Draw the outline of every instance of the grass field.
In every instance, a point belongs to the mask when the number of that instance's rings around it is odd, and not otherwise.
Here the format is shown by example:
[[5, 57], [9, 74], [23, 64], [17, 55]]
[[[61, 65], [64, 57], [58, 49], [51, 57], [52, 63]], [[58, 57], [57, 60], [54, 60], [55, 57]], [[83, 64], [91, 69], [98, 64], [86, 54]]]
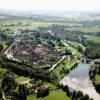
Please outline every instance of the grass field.
[[0, 75], [4, 74], [7, 70], [8, 69], [2, 68], [0, 66]]
[[72, 47], [70, 45], [67, 49], [71, 51], [72, 51], [72, 53], [73, 55], [80, 56], [80, 54], [77, 49], [76, 49]]
[[99, 43], [100, 45], [100, 37], [87, 35], [85, 35], [83, 36], [87, 38], [87, 40], [92, 41], [96, 43]]
[[[73, 25], [73, 23], [64, 23], [60, 22], [62, 23], [58, 22], [46, 21], [44, 21], [40, 20], [42, 21], [34, 20], [20, 20], [14, 19], [12, 20], [4, 20], [0, 21], [0, 29], [7, 29], [7, 28], [12, 30], [13, 31], [20, 29], [37, 29], [39, 27], [45, 27], [49, 26], [53, 24], [67, 25], [71, 25], [69, 24]], [[19, 23], [20, 23], [20, 24], [19, 25]]]
[[77, 31], [86, 32], [100, 32], [100, 28], [93, 26], [95, 27], [78, 27], [66, 28], [65, 30]]
[[95, 77], [97, 85], [98, 84], [100, 84], [100, 75], [96, 75]]
[[[42, 26], [42, 27], [46, 27], [53, 24], [52, 22], [38, 21], [34, 21], [24, 20], [26, 21], [20, 20], [22, 21], [18, 20], [9, 20], [11, 21], [7, 20], [9, 21], [2, 21], [0, 24], [0, 29], [7, 29], [7, 28], [13, 31], [20, 29], [35, 29]], [[19, 26], [18, 23], [21, 22], [21, 23]], [[13, 25], [12, 26], [12, 24], [13, 24]], [[6, 25], [6, 26], [5, 27], [5, 25]]]
[[[68, 41], [68, 43], [66, 42], [64, 42], [64, 46], [61, 48], [62, 52], [67, 51], [65, 50], [70, 50], [71, 51], [73, 55], [80, 56], [80, 52], [78, 52], [78, 50], [73, 46], [71, 46], [72, 44], [75, 45], [75, 46], [79, 45], [84, 49], [86, 48], [82, 46], [84, 45], [78, 44], [80, 43]], [[73, 44], [73, 43], [74, 43], [75, 44]], [[77, 44], [78, 45], [76, 45], [76, 44]]]
[[78, 48], [79, 45], [82, 49], [84, 51], [86, 48], [80, 43], [72, 41], [70, 41], [70, 44], [76, 48]]
[[60, 89], [59, 90], [55, 90], [51, 92], [50, 93], [49, 95], [43, 98], [37, 98], [33, 95], [28, 96], [27, 100], [72, 100], [68, 97], [67, 97], [65, 93]]
[[23, 76], [19, 76], [15, 79], [17, 83], [22, 83], [20, 82], [28, 81], [30, 79], [28, 78]]

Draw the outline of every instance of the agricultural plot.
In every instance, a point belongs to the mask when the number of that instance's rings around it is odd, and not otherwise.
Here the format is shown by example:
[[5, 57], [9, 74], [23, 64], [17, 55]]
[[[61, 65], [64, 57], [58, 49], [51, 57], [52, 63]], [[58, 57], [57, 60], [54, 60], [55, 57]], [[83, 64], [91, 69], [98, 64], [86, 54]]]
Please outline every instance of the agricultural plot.
[[100, 28], [98, 27], [92, 26], [94, 27], [75, 27], [67, 28], [64, 30], [76, 31], [87, 32], [85, 33], [90, 32], [100, 32]]
[[1, 29], [9, 29], [13, 31], [21, 29], [35, 29], [42, 26], [42, 27], [46, 27], [53, 24], [52, 22], [38, 21], [24, 20], [7, 20], [5, 21], [1, 21], [0, 26]]
[[100, 37], [87, 35], [84, 35], [85, 38], [86, 36], [87, 40], [92, 41], [95, 43], [96, 43], [100, 44]]

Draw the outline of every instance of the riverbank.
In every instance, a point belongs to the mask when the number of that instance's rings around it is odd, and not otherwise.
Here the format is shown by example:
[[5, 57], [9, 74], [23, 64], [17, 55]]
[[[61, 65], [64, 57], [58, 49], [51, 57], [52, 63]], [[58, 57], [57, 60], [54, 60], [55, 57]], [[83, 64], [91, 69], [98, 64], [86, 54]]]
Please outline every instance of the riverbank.
[[70, 88], [77, 91], [81, 91], [84, 93], [82, 94], [87, 94], [92, 98], [95, 100], [99, 100], [100, 98], [100, 96], [96, 91], [93, 85], [91, 80], [89, 78], [89, 73], [88, 75], [89, 72], [90, 64], [83, 63], [79, 63], [76, 69], [74, 70], [73, 70], [61, 80], [60, 84], [66, 85]]
[[69, 73], [71, 69], [72, 69], [76, 66], [73, 65], [76, 65], [78, 63], [77, 59], [73, 57], [71, 58], [72, 57], [68, 58], [70, 57], [65, 57], [65, 59], [62, 59], [64, 60], [60, 63], [58, 65], [54, 70], [53, 72], [54, 72], [57, 77], [58, 81], [59, 82], [64, 76], [64, 75]]
[[100, 64], [95, 64], [93, 65], [92, 65], [89, 71], [89, 76], [97, 92], [100, 94]]

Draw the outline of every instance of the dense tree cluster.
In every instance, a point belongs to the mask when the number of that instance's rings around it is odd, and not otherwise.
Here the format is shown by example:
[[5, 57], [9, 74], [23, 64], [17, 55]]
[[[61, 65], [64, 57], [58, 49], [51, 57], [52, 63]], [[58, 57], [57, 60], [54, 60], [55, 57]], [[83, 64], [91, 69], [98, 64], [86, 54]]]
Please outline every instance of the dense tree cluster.
[[99, 58], [100, 56], [100, 48], [99, 47], [95, 48], [97, 47], [89, 47], [91, 48], [86, 48], [86, 52], [85, 50], [84, 54], [87, 58], [94, 59]]
[[29, 66], [25, 65], [21, 63], [22, 64], [15, 62], [11, 61], [4, 57], [2, 58], [0, 58], [0, 65], [6, 68], [11, 70], [15, 73], [19, 75], [25, 76], [28, 77], [30, 76], [30, 78], [34, 78], [39, 79], [50, 82], [54, 82], [57, 78], [54, 74], [42, 69], [43, 68], [33, 67], [33, 68]]
[[100, 93], [100, 83], [96, 82], [96, 78], [95, 80], [96, 76], [96, 75], [100, 75], [100, 64], [95, 64], [94, 66], [93, 64], [89, 71], [89, 76], [93, 83], [93, 85], [94, 85], [97, 92]]
[[15, 89], [17, 85], [12, 74], [8, 72], [7, 72], [3, 75], [2, 82], [2, 88], [4, 92], [9, 92], [10, 90], [14, 90]]
[[67, 93], [65, 94], [69, 97], [71, 97], [71, 100], [79, 100], [77, 99], [82, 100], [94, 100], [91, 98], [86, 94], [84, 96], [83, 92], [79, 91], [74, 91], [76, 90], [70, 91], [70, 90], [68, 86], [59, 85], [61, 86], [58, 87], [62, 88], [63, 91]]
[[45, 96], [49, 95], [49, 89], [45, 87], [41, 87], [37, 89], [37, 98], [41, 97], [45, 97]]
[[27, 100], [28, 89], [23, 85], [19, 85], [18, 92], [19, 99], [17, 100]]

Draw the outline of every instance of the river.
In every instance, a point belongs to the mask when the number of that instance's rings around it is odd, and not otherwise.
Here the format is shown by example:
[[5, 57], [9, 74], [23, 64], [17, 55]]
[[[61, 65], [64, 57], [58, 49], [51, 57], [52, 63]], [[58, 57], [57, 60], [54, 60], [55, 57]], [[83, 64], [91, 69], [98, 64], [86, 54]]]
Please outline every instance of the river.
[[89, 96], [95, 100], [100, 100], [100, 96], [96, 91], [90, 79], [89, 78], [89, 73], [88, 75], [89, 72], [90, 64], [83, 63], [79, 63], [77, 67], [71, 71], [70, 72], [69, 74], [64, 76], [64, 77], [60, 82], [61, 84], [66, 85], [67, 85], [71, 88], [77, 91], [77, 90], [81, 90], [84, 94], [88, 94]]

